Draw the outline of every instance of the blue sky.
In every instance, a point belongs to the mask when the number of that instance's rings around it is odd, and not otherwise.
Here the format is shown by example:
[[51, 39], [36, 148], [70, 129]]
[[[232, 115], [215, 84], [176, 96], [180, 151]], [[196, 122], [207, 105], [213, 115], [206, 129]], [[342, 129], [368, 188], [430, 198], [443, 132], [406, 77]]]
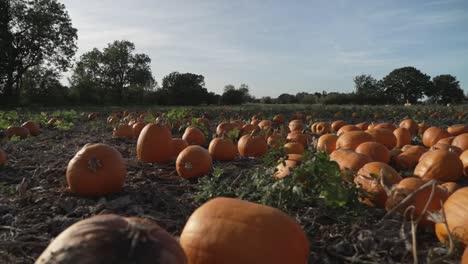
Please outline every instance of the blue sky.
[[62, 0], [71, 16], [73, 24], [78, 30], [78, 56], [94, 47], [102, 48], [112, 41], [126, 39], [135, 43], [137, 52], [147, 54], [151, 57], [153, 74], [160, 84], [163, 77], [173, 71], [190, 72], [204, 75], [207, 89], [220, 94], [226, 84], [248, 84], [254, 96], [277, 96], [282, 93], [328, 91], [349, 92], [354, 89], [353, 76], [365, 73], [380, 79], [394, 69], [405, 66], [414, 66], [430, 76], [449, 73], [456, 76], [464, 90], [468, 92], [468, 0], [401, 1], [349, 0], [326, 1], [236, 0], [161, 1], [141, 0], [126, 1], [120, 0]]

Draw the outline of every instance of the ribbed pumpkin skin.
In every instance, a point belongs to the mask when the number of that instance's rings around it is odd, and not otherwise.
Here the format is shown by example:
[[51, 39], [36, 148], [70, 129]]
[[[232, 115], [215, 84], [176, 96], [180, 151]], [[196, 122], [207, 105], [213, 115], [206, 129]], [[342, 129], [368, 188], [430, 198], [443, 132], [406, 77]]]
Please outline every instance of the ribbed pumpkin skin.
[[285, 153], [288, 154], [303, 154], [305, 149], [304, 150], [304, 146], [300, 143], [294, 142], [289, 142], [284, 145]]
[[[387, 184], [395, 184], [399, 183], [402, 179], [398, 172], [388, 165], [384, 163], [380, 162], [371, 162], [366, 164], [357, 172], [357, 176], [354, 180], [355, 184], [362, 190], [364, 191], [364, 196], [362, 202], [368, 205], [372, 206], [381, 207], [385, 207], [385, 203], [387, 199], [387, 195], [385, 191], [380, 184], [381, 174], [382, 169], [386, 175], [385, 182]], [[374, 178], [372, 174], [374, 174], [378, 177]]]
[[58, 264], [72, 264], [85, 263], [89, 264], [106, 263], [122, 264], [126, 263], [179, 264], [183, 264], [187, 263], [185, 255], [177, 240], [169, 233], [154, 222], [146, 219], [132, 217], [126, 218], [111, 214], [106, 215], [98, 215], [80, 221], [72, 225], [65, 230], [54, 239], [35, 262], [37, 264], [51, 263]]
[[213, 165], [211, 156], [207, 150], [200, 146], [196, 145], [191, 145], [193, 146], [189, 146], [182, 151], [181, 151], [176, 160], [176, 170], [179, 176], [187, 179], [199, 177], [209, 173]]
[[288, 126], [291, 132], [296, 131], [303, 131], [305, 127], [302, 121], [300, 120], [292, 120], [289, 124]]
[[188, 147], [188, 143], [184, 140], [180, 138], [174, 138], [172, 139], [173, 149], [173, 155], [172, 153], [173, 158], [177, 158], [177, 157], [181, 151]]
[[138, 160], [151, 163], [166, 163], [171, 161], [173, 152], [172, 136], [170, 131], [167, 127], [157, 124], [151, 124], [146, 125], [141, 132], [137, 142], [137, 154]]
[[138, 139], [140, 134], [142, 130], [146, 125], [146, 123], [142, 122], [137, 122], [132, 125], [132, 127], [133, 133], [135, 138]]
[[[445, 201], [444, 205], [444, 209], [447, 221], [448, 226], [452, 234], [452, 236], [456, 236], [458, 240], [464, 244], [465, 246], [468, 245], [468, 187], [464, 187], [457, 190]], [[438, 238], [440, 242], [445, 243], [448, 238], [448, 234], [444, 224], [442, 223], [437, 223], [435, 226], [435, 231]]]
[[374, 129], [369, 129], [365, 131], [367, 133], [371, 135], [375, 138], [375, 141], [380, 143], [386, 146], [389, 150], [393, 149], [396, 145], [397, 144], [397, 140], [395, 136], [391, 130], [385, 129], [380, 129], [372, 128]]
[[342, 126], [337, 132], [338, 137], [339, 136], [347, 132], [354, 131], [362, 131], [361, 129], [354, 125], [346, 125]]
[[319, 137], [317, 144], [317, 150], [327, 152], [325, 153], [329, 154], [336, 150], [336, 142], [338, 138], [339, 137], [333, 134], [325, 134]]
[[468, 150], [468, 133], [463, 133], [465, 134], [461, 134], [455, 137], [452, 142], [452, 145], [458, 147], [463, 151]]
[[98, 196], [110, 194], [121, 191], [126, 177], [127, 172], [125, 162], [120, 153], [113, 147], [103, 144], [86, 144], [70, 161], [67, 167], [66, 176], [68, 184], [72, 192], [80, 195], [89, 196]]
[[434, 179], [442, 181], [456, 181], [462, 176], [463, 172], [463, 164], [457, 155], [451, 152], [443, 150], [431, 150], [433, 151], [426, 152], [421, 158], [419, 162], [416, 166], [414, 170], [414, 175], [427, 180]]
[[325, 122], [315, 122], [311, 127], [311, 129], [312, 133], [320, 135], [323, 135], [329, 132], [331, 128], [330, 124], [329, 124]]
[[333, 122], [332, 121], [331, 128], [332, 130], [336, 132], [343, 126], [347, 124], [346, 123], [344, 120], [338, 120]]
[[363, 131], [364, 131], [368, 129], [369, 123], [367, 122], [362, 122], [355, 125]]
[[345, 149], [337, 149], [330, 154], [330, 160], [337, 162], [342, 172], [354, 174], [366, 164], [373, 161], [369, 156]]
[[428, 147], [432, 147], [434, 145], [441, 139], [446, 138], [451, 136], [447, 131], [442, 129], [438, 127], [433, 126], [428, 128], [424, 131], [422, 139], [424, 146]]
[[216, 138], [210, 142], [208, 150], [210, 154], [214, 160], [226, 161], [230, 161], [235, 159], [237, 152], [237, 147], [230, 139]]
[[418, 124], [412, 119], [406, 119], [402, 121], [401, 121], [398, 127], [405, 128], [412, 134], [410, 135], [417, 135], [418, 133]]
[[456, 124], [458, 125], [453, 125], [448, 127], [447, 130], [451, 135], [456, 136], [457, 136], [464, 133], [468, 133], [468, 125], [460, 124]]
[[262, 136], [258, 136], [244, 135], [239, 140], [237, 145], [239, 154], [243, 157], [259, 157], [263, 155], [267, 152], [268, 148], [268, 146], [265, 140]]
[[206, 144], [206, 140], [205, 136], [201, 130], [197, 127], [193, 126], [188, 126], [190, 127], [187, 127], [183, 135], [182, 134], [182, 139], [183, 139], [190, 145], [198, 145], [203, 146]]
[[390, 152], [387, 148], [387, 147], [380, 143], [376, 142], [365, 142], [361, 144], [356, 148], [356, 152], [359, 153], [364, 154], [368, 156], [374, 161], [386, 163], [389, 163], [390, 159]]
[[405, 128], [401, 128], [401, 127], [394, 130], [393, 133], [395, 136], [397, 141], [396, 142], [396, 147], [398, 147], [400, 148], [406, 145], [411, 144], [411, 135], [410, 131]]
[[229, 198], [220, 197], [211, 200], [200, 207], [191, 215], [184, 228], [180, 237], [180, 243], [185, 252], [189, 264], [259, 264], [263, 263], [274, 264], [306, 264], [309, 256], [309, 242], [304, 232], [296, 221], [278, 209], [245, 201]]
[[351, 131], [342, 135], [337, 139], [336, 146], [337, 149], [349, 149], [354, 151], [361, 143], [368, 142], [375, 142], [375, 138], [371, 135], [363, 131]]
[[7, 162], [7, 156], [5, 152], [0, 148], [0, 167], [6, 164]]
[[121, 124], [116, 128], [114, 128], [113, 132], [113, 136], [119, 138], [125, 138], [130, 139], [134, 137], [134, 135], [133, 128], [130, 126], [126, 124]]

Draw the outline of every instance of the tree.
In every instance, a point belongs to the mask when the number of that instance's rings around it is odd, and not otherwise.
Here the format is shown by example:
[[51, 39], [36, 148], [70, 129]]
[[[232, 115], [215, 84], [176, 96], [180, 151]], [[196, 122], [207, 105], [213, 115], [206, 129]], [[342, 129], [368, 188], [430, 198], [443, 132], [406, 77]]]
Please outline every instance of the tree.
[[298, 102], [295, 96], [290, 94], [284, 93], [279, 96], [278, 95], [277, 102], [280, 104], [287, 104], [296, 103]]
[[382, 94], [382, 90], [380, 86], [378, 81], [370, 75], [367, 75], [363, 74], [354, 77], [355, 88], [356, 94], [360, 95], [361, 96], [372, 97], [376, 97], [381, 95]]
[[[151, 59], [145, 54], [134, 54], [135, 48], [133, 42], [125, 41], [115, 41], [102, 50], [95, 49], [82, 55], [76, 65], [71, 79], [73, 94], [78, 95], [81, 101], [96, 103], [96, 98], [103, 98], [100, 103], [117, 103], [142, 102], [145, 92], [152, 91], [156, 83], [152, 75], [150, 67]], [[96, 95], [88, 94], [92, 92]]]
[[229, 85], [225, 85], [224, 90], [224, 92], [226, 92], [230, 90], [235, 90], [235, 86], [231, 84], [227, 84]]
[[396, 69], [383, 78], [382, 83], [385, 95], [392, 99], [395, 103], [399, 103], [401, 104], [407, 101], [411, 103], [416, 103], [419, 99], [423, 98], [423, 96], [426, 92], [431, 87], [430, 76], [424, 74], [416, 68], [412, 67], [404, 67], [402, 68]]
[[253, 96], [250, 95], [249, 86], [246, 84], [241, 84], [238, 89], [239, 90], [243, 93], [244, 101], [245, 102], [252, 102], [254, 100]]
[[35, 66], [42, 65], [60, 71], [64, 71], [71, 66], [71, 60], [76, 51], [77, 30], [72, 26], [70, 17], [65, 9], [64, 5], [55, 0], [2, 0], [0, 6], [0, 12], [1, 22], [0, 22], [2, 57], [3, 64], [0, 68], [0, 82], [2, 95], [3, 99], [11, 103], [17, 103], [19, 98], [21, 83], [22, 78], [27, 71]]
[[426, 94], [429, 98], [430, 102], [442, 104], [453, 103], [458, 103], [463, 102], [464, 98], [464, 94], [462, 89], [460, 88], [459, 81], [457, 81], [456, 77], [449, 74], [445, 74], [443, 75], [438, 75], [432, 79], [432, 84], [431, 88], [427, 90]]
[[207, 102], [208, 96], [208, 92], [205, 87], [204, 76], [191, 73], [185, 73], [173, 72], [163, 78], [162, 83], [162, 90], [167, 93], [168, 99], [168, 104], [177, 105], [199, 105]]
[[25, 73], [22, 81], [21, 94], [21, 103], [29, 105], [31, 104], [50, 105], [63, 105], [67, 103], [69, 89], [60, 83], [60, 74], [56, 71], [41, 66], [37, 66], [32, 68]]

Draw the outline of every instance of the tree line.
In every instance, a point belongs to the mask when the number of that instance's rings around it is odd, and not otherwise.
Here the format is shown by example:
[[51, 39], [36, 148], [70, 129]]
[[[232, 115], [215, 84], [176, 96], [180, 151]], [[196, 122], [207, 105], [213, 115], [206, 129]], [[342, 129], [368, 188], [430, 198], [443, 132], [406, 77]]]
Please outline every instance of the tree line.
[[[77, 48], [77, 30], [73, 25], [64, 5], [55, 0], [0, 0], [0, 105], [94, 105], [151, 104], [166, 105], [241, 104], [251, 102], [271, 103], [332, 104], [399, 104], [407, 102], [414, 103], [423, 100], [432, 103], [462, 103], [466, 98], [455, 76], [444, 74], [432, 78], [413, 67], [405, 67], [394, 70], [380, 80], [366, 74], [354, 77], [355, 89], [352, 93], [311, 93], [303, 92], [293, 95], [285, 93], [276, 98], [268, 97], [256, 98], [251, 95], [248, 84], [242, 84], [236, 88], [232, 83], [225, 86], [222, 94], [211, 93], [205, 86], [205, 76], [194, 73], [182, 73], [175, 71], [163, 77], [159, 85], [150, 68], [151, 60], [148, 55], [135, 52], [136, 48], [133, 42], [126, 40], [115, 40], [101, 50], [95, 48], [83, 54], [73, 63]], [[72, 70], [66, 87], [61, 81], [63, 73]]]

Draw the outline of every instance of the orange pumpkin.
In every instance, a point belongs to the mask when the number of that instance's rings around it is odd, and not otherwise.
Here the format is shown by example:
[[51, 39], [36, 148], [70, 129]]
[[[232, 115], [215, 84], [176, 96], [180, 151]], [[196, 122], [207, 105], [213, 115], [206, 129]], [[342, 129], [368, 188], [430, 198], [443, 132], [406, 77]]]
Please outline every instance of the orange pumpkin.
[[[448, 227], [451, 233], [453, 238], [462, 243], [466, 246], [468, 242], [468, 187], [464, 187], [457, 190], [446, 200], [443, 206], [444, 209]], [[448, 233], [444, 223], [436, 223], [435, 227], [435, 231], [438, 238], [441, 243], [446, 243], [448, 237]]]
[[301, 143], [293, 142], [289, 142], [284, 145], [285, 153], [288, 154], [301, 154], [301, 156], [304, 152], [304, 147]]
[[239, 139], [238, 144], [238, 151], [241, 157], [258, 157], [262, 156], [267, 152], [268, 148], [267, 142], [265, 141], [264, 137], [255, 135], [244, 135]]
[[396, 128], [393, 132], [394, 135], [396, 139], [396, 147], [398, 147], [400, 148], [406, 145], [411, 144], [411, 135], [410, 131], [405, 128], [399, 127], [401, 128]]
[[419, 135], [423, 135], [426, 130], [430, 127], [429, 125], [423, 122], [424, 123], [419, 123], [418, 126], [418, 133]]
[[463, 151], [468, 150], [468, 133], [463, 133], [465, 134], [461, 134], [455, 137], [452, 142], [452, 145], [457, 147], [459, 148]]
[[27, 121], [20, 126], [28, 129], [31, 136], [37, 136], [42, 133], [41, 132], [39, 125], [36, 122], [32, 121]]
[[196, 121], [198, 124], [202, 124], [205, 129], [209, 129], [210, 127], [210, 123], [208, 119], [203, 117], [201, 118], [197, 118]]
[[448, 127], [447, 130], [452, 136], [457, 136], [461, 134], [468, 133], [468, 125], [462, 124], [456, 124], [458, 125], [453, 125]]
[[419, 177], [423, 179], [434, 179], [442, 181], [457, 181], [463, 174], [463, 165], [461, 161], [456, 154], [448, 151], [442, 150], [434, 150], [425, 153], [420, 159], [414, 170], [414, 175]]
[[21, 138], [22, 139], [23, 139], [29, 136], [29, 131], [27, 128], [23, 127], [20, 127], [10, 126], [6, 129], [5, 134], [7, 138], [11, 138], [12, 136], [16, 136]]
[[311, 126], [311, 130], [313, 134], [322, 135], [323, 135], [329, 132], [331, 128], [330, 124], [329, 124], [325, 122], [316, 122]]
[[139, 136], [142, 130], [146, 125], [146, 123], [145, 122], [137, 121], [139, 122], [135, 122], [132, 127], [133, 133], [136, 139], [138, 139]]
[[272, 147], [273, 148], [278, 148], [283, 145], [286, 140], [284, 137], [276, 133], [274, 133], [268, 137], [267, 142], [268, 146]]
[[344, 120], [338, 120], [333, 122], [332, 121], [331, 128], [332, 130], [336, 132], [343, 126], [347, 124], [346, 123]]
[[364, 131], [368, 129], [369, 123], [367, 122], [362, 122], [355, 125], [355, 126], [359, 128], [360, 128], [360, 130]]
[[418, 148], [411, 148], [404, 151], [396, 156], [391, 160], [392, 166], [393, 166], [398, 170], [408, 171], [414, 169], [415, 167], [418, 163], [420, 158], [423, 154], [425, 151], [424, 149], [423, 151]]
[[279, 124], [283, 124], [285, 121], [286, 120], [284, 115], [282, 114], [278, 114], [274, 116], [272, 120], [273, 120], [274, 123]]
[[213, 165], [212, 158], [209, 152], [204, 148], [200, 146], [196, 145], [188, 146], [188, 147], [181, 151], [176, 160], [176, 170], [179, 176], [188, 179], [200, 177], [204, 175], [209, 173]]
[[466, 150], [459, 156], [461, 157], [459, 157], [462, 162], [464, 169], [464, 176], [468, 177], [468, 150]]
[[170, 130], [165, 126], [161, 124], [156, 124], [150, 123], [145, 126], [141, 132], [137, 142], [137, 154], [138, 160], [151, 163], [166, 163], [172, 160], [173, 150], [172, 135]]
[[439, 186], [445, 189], [449, 196], [452, 194], [461, 187], [458, 183], [454, 182], [442, 182], [444, 183], [440, 183]]
[[325, 152], [328, 154], [332, 153], [336, 148], [336, 142], [338, 138], [339, 137], [333, 134], [325, 134], [319, 137], [317, 144], [317, 150]]
[[264, 129], [268, 127], [272, 127], [272, 122], [269, 120], [263, 120], [259, 122], [258, 126], [260, 129]]
[[247, 124], [245, 125], [241, 128], [240, 133], [242, 135], [250, 134], [254, 131], [256, 131], [260, 128], [259, 127], [252, 124]]
[[373, 161], [385, 163], [389, 163], [390, 161], [390, 151], [383, 144], [376, 142], [365, 142], [363, 143], [362, 143], [357, 147], [355, 151], [362, 154], [369, 156]]
[[133, 138], [134, 135], [132, 127], [126, 124], [121, 124], [117, 126], [119, 127], [114, 128], [113, 132], [113, 136], [119, 138], [126, 138], [130, 139]]
[[289, 124], [289, 128], [291, 132], [296, 131], [300, 131], [300, 132], [304, 130], [305, 127], [301, 120], [299, 120], [295, 119], [297, 120], [292, 120]]
[[392, 123], [378, 123], [380, 124], [376, 124], [373, 128], [374, 129], [385, 129], [389, 130], [393, 132], [396, 128]]
[[302, 162], [302, 155], [298, 154], [289, 154], [286, 159], [281, 159], [279, 164], [278, 164], [276, 168], [277, 170], [274, 174], [273, 176], [278, 179], [281, 179], [291, 174], [291, 168], [294, 168], [299, 166]]
[[67, 166], [66, 175], [67, 181], [71, 191], [80, 195], [89, 196], [100, 196], [110, 194], [121, 191], [126, 177], [127, 172], [125, 162], [121, 154], [113, 147], [103, 144], [86, 144], [70, 161]]
[[227, 134], [231, 131], [235, 129], [234, 125], [232, 123], [228, 122], [223, 122], [219, 124], [216, 129], [216, 134], [219, 136], [224, 135], [222, 134]]
[[434, 145], [441, 139], [445, 138], [450, 137], [450, 135], [447, 131], [442, 129], [434, 126], [427, 128], [423, 134], [422, 140], [425, 147], [431, 147]]
[[204, 134], [198, 127], [192, 126], [190, 126], [186, 128], [184, 133], [182, 137], [189, 145], [197, 145], [204, 146], [206, 143], [206, 139]]
[[5, 152], [0, 148], [0, 167], [5, 165], [7, 162], [7, 156]]
[[347, 132], [354, 131], [362, 131], [361, 129], [356, 126], [352, 125], [346, 125], [342, 126], [337, 132], [338, 137], [339, 136]]
[[289, 133], [288, 134], [286, 140], [290, 142], [294, 142], [301, 143], [305, 148], [308, 144], [309, 138], [308, 138], [306, 134], [305, 134], [300, 131], [293, 131]]
[[173, 146], [172, 149], [172, 156], [174, 159], [177, 158], [177, 157], [181, 151], [185, 149], [185, 148], [189, 146], [187, 142], [181, 138], [173, 138], [172, 141]]
[[404, 128], [408, 130], [409, 131], [412, 136], [413, 134], [413, 136], [418, 134], [418, 131], [419, 127], [417, 123], [412, 119], [404, 119], [406, 120], [402, 120], [399, 125], [400, 128]]
[[208, 150], [214, 160], [227, 161], [231, 161], [235, 159], [237, 152], [237, 148], [236, 146], [230, 139], [226, 138], [215, 138], [210, 142]]
[[139, 263], [184, 264], [187, 262], [184, 252], [177, 241], [173, 236], [151, 220], [134, 217], [123, 217], [111, 214], [94, 216], [77, 222], [69, 227], [55, 238], [38, 258], [36, 263]]
[[371, 162], [364, 165], [357, 173], [357, 175], [354, 180], [355, 184], [364, 192], [363, 198], [361, 201], [366, 204], [372, 206], [380, 207], [384, 208], [387, 198], [387, 194], [383, 188], [380, 183], [383, 171], [385, 177], [384, 180], [385, 184], [395, 184], [399, 183], [402, 179], [398, 172], [388, 165], [384, 163], [380, 162]]
[[336, 146], [337, 149], [341, 149], [339, 148], [346, 149], [355, 150], [361, 143], [368, 142], [375, 142], [375, 138], [371, 135], [363, 131], [351, 131], [342, 135], [337, 139]]
[[213, 264], [217, 263], [230, 264], [256, 264], [260, 263], [277, 264], [303, 264], [308, 262], [309, 254], [309, 242], [304, 232], [295, 220], [281, 211], [275, 208], [236, 199], [220, 197], [209, 201], [197, 209], [189, 218], [180, 236], [180, 243], [186, 254], [189, 264]]
[[377, 129], [373, 128], [375, 129], [369, 129], [365, 131], [367, 133], [371, 135], [375, 138], [375, 141], [380, 143], [386, 146], [389, 150], [393, 149], [396, 145], [397, 144], [397, 140], [395, 136], [391, 130], [385, 129]]
[[429, 149], [430, 151], [440, 149], [442, 150], [454, 152], [457, 156], [459, 156], [461, 155], [463, 151], [459, 148], [455, 146], [452, 146], [448, 144], [440, 143], [438, 143], [434, 145]]
[[[392, 190], [391, 195], [387, 198], [386, 205], [386, 209], [390, 210], [401, 203], [406, 197], [425, 184], [426, 184], [426, 181], [415, 177], [410, 177], [401, 180]], [[395, 211], [402, 215], [409, 206], [414, 206], [413, 219], [415, 219], [422, 215], [425, 206], [428, 201], [432, 191], [432, 187], [430, 185], [415, 194], [415, 195]], [[429, 203], [427, 210], [423, 216], [420, 223], [423, 225], [429, 225], [432, 223], [427, 218], [429, 212], [437, 211], [441, 209], [441, 202], [443, 203], [447, 198], [447, 194], [445, 190], [437, 185], [435, 185], [434, 193], [432, 199]], [[410, 219], [410, 213], [407, 213], [407, 219]]]
[[330, 160], [337, 162], [341, 170], [345, 175], [347, 177], [354, 174], [366, 164], [372, 162], [371, 158], [366, 155], [354, 152], [354, 151], [346, 149], [337, 149], [330, 154]]
[[450, 136], [452, 137], [443, 138], [439, 140], [436, 144], [440, 144], [439, 143], [451, 145], [453, 141], [455, 138], [455, 136]]

